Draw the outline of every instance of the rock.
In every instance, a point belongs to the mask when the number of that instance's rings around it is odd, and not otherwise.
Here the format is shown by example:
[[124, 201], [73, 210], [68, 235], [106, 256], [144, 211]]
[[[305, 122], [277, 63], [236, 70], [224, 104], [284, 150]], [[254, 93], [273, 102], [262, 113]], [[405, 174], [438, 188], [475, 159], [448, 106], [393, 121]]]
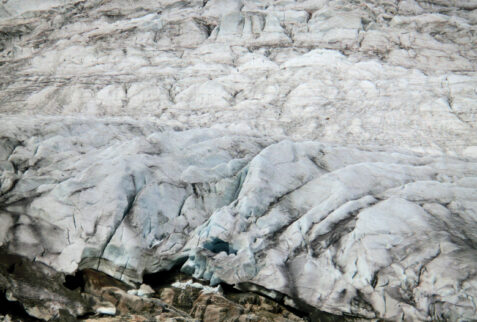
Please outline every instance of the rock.
[[173, 287], [168, 287], [161, 289], [160, 294], [161, 301], [162, 300], [170, 305], [182, 310], [185, 312], [190, 312], [194, 305], [195, 301], [199, 296], [203, 292], [201, 288], [197, 287], [193, 287], [189, 285], [178, 288], [176, 283], [170, 285]]
[[[190, 317], [187, 313], [180, 310], [170, 304], [163, 302], [156, 298], [150, 298], [143, 295], [138, 295], [139, 292], [124, 291], [125, 285], [122, 287], [102, 285], [100, 288], [92, 289], [85, 288], [86, 295], [93, 304], [96, 313], [104, 315], [117, 315], [120, 320], [128, 319], [133, 316], [141, 321], [143, 318], [149, 321], [159, 316], [183, 319], [189, 319]], [[121, 282], [111, 279], [115, 285]]]
[[236, 318], [242, 314], [243, 310], [241, 307], [230, 302], [220, 297], [216, 297], [202, 296], [204, 297], [199, 297], [194, 306], [192, 313], [194, 317], [203, 321], [224, 321], [228, 319], [232, 319]]
[[102, 288], [100, 297], [105, 300], [113, 304], [117, 308], [119, 313], [123, 315], [130, 313], [152, 314], [161, 312], [161, 306], [156, 306], [154, 302], [143, 299], [137, 295], [129, 294], [120, 289], [112, 287], [106, 287]]
[[105, 315], [109, 315], [114, 316], [116, 313], [116, 308], [113, 306], [109, 306], [110, 305], [106, 306], [101, 306], [97, 308], [96, 309], [96, 313]]
[[162, 301], [163, 300], [166, 304], [170, 305], [173, 305], [174, 303], [175, 293], [174, 289], [170, 288], [164, 288], [159, 295]]
[[2, 312], [8, 312], [11, 314], [6, 314], [2, 321], [9, 321], [11, 316], [17, 316], [22, 319], [34, 318], [44, 320], [60, 319], [65, 321], [69, 321], [75, 317], [90, 313], [92, 309], [87, 302], [79, 293], [66, 288], [63, 284], [65, 280], [63, 275], [57, 272], [46, 265], [36, 262], [31, 262], [27, 259], [21, 256], [8, 253], [4, 248], [0, 248], [0, 305]]
[[[278, 303], [259, 295], [251, 293], [244, 293], [232, 288], [220, 289], [220, 292], [212, 292], [211, 288], [199, 282], [190, 280], [185, 282], [181, 282], [182, 277], [175, 274], [176, 281], [164, 287], [163, 282], [159, 282], [160, 288], [158, 291], [162, 300], [175, 307], [187, 312], [198, 320], [203, 321], [251, 321], [303, 321], [303, 319], [297, 316]], [[156, 273], [158, 279], [161, 273]]]
[[147, 297], [154, 293], [155, 292], [149, 285], [145, 284], [141, 284], [141, 285], [138, 291], [138, 296], [143, 297]]
[[241, 302], [245, 305], [237, 304], [221, 296], [214, 294], [201, 294], [194, 303], [191, 313], [193, 316], [201, 321], [264, 321], [304, 321], [302, 319], [272, 302], [258, 296], [255, 299], [257, 304], [248, 303], [245, 301]]
[[10, 315], [8, 314], [4, 316], [2, 315], [0, 315], [0, 321], [5, 322], [12, 322], [12, 319]]
[[79, 276], [74, 278], [78, 279], [78, 280], [75, 286], [83, 288], [85, 292], [95, 295], [100, 295], [102, 290], [106, 287], [114, 287], [122, 290], [129, 293], [131, 291], [131, 287], [118, 280], [111, 277], [102, 272], [92, 269], [85, 269], [80, 271]]

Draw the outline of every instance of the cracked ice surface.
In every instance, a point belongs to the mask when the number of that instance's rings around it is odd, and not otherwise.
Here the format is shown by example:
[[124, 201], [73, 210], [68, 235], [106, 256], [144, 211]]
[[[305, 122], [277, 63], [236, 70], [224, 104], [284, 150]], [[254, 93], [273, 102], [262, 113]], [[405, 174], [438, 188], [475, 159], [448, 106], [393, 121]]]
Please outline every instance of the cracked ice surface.
[[238, 129], [252, 133], [346, 144], [402, 146], [418, 150], [454, 152], [475, 156], [477, 147], [476, 116], [477, 106], [476, 77], [477, 55], [475, 50], [477, 14], [475, 1], [454, 1], [451, 6], [447, 1], [252, 1], [242, 0], [178, 1], [44, 1], [39, 8], [37, 2], [10, 0], [0, 6], [0, 56], [0, 112], [4, 114], [51, 115], [130, 116], [139, 119], [147, 118], [183, 128], [210, 127]]

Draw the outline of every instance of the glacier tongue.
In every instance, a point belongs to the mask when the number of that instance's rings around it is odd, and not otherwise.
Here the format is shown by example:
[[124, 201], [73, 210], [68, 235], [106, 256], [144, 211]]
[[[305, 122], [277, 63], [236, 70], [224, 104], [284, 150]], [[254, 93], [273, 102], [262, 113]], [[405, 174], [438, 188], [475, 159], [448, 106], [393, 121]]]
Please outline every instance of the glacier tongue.
[[223, 282], [285, 298], [289, 304], [300, 307], [304, 304], [327, 312], [373, 318], [398, 319], [404, 316], [411, 319], [471, 317], [476, 313], [472, 302], [476, 297], [475, 250], [476, 244], [477, 162], [441, 155], [429, 155], [406, 151], [373, 150], [356, 147], [343, 147], [317, 142], [278, 141], [226, 131], [207, 129], [176, 131], [155, 124], [121, 119], [86, 120], [82, 119], [41, 117], [27, 120], [9, 117], [3, 135], [2, 188], [9, 179], [14, 181], [0, 196], [0, 244], [11, 252], [42, 262], [62, 272], [71, 273], [80, 268], [98, 269], [128, 283], [140, 283], [143, 274], [167, 269], [184, 262], [182, 270], [200, 279], [210, 280], [212, 284]]
[[[0, 4], [0, 256], [5, 259], [0, 266], [0, 304], [19, 300], [28, 314], [40, 318], [83, 316], [89, 312], [88, 295], [100, 297], [95, 312], [125, 314], [126, 309], [106, 301], [97, 293], [82, 296], [62, 286], [62, 274], [83, 274], [96, 281], [112, 275], [113, 293], [130, 303], [168, 307], [152, 297], [144, 302], [117, 279], [133, 287], [158, 272], [178, 268], [197, 279], [264, 294], [306, 312], [321, 311], [344, 316], [392, 320], [473, 320], [477, 309], [477, 74], [477, 2], [473, 0], [362, 0], [352, 1], [304, 0], [266, 1], [244, 0], [3, 0]], [[196, 303], [205, 313], [204, 303], [217, 296], [209, 294]], [[169, 308], [184, 319], [191, 315]], [[242, 306], [229, 304], [241, 314]]]

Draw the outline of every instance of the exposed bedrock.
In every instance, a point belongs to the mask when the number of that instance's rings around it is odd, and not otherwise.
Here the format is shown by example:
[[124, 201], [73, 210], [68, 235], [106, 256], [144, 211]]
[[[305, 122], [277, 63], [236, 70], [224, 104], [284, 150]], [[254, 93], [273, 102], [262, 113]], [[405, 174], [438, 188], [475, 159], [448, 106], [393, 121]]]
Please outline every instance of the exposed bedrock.
[[209, 280], [213, 286], [221, 282], [281, 299], [287, 305], [367, 318], [404, 319], [469, 319], [475, 316], [477, 243], [477, 161], [438, 154], [420, 154], [404, 150], [368, 149], [338, 146], [316, 142], [278, 141], [212, 129], [174, 131], [151, 123], [113, 119], [91, 120], [68, 118], [39, 118], [24, 120], [17, 117], [3, 117], [1, 145], [0, 245], [9, 251], [47, 265], [61, 272], [71, 274], [80, 269], [93, 268], [131, 285], [142, 282], [142, 275], [182, 265], [182, 271], [198, 279]]

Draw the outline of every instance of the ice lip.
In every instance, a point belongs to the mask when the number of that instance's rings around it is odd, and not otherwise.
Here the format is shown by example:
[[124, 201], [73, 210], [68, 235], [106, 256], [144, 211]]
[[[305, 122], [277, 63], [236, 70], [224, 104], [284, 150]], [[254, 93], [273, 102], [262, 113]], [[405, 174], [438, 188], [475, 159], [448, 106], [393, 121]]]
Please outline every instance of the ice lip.
[[[143, 275], [165, 270], [180, 265], [182, 272], [215, 285], [253, 285], [253, 290], [269, 296], [279, 294], [286, 302], [335, 314], [394, 319], [404, 314], [420, 319], [428, 318], [430, 306], [435, 314], [469, 316], [474, 313], [466, 309], [477, 291], [470, 287], [448, 289], [445, 285], [466, 285], [475, 278], [465, 272], [475, 263], [471, 254], [477, 243], [475, 217], [477, 165], [474, 161], [445, 155], [428, 155], [404, 150], [342, 147], [313, 141], [297, 142], [286, 140], [278, 142], [265, 138], [209, 129], [176, 132], [138, 121], [34, 117], [24, 121], [12, 116], [5, 119], [15, 120], [15, 127], [8, 128], [5, 152], [10, 163], [4, 172], [15, 174], [18, 178], [13, 187], [1, 196], [0, 243], [10, 250], [69, 274], [78, 269], [90, 268], [104, 272], [130, 285], [140, 283]], [[191, 183], [181, 180], [191, 168], [199, 168], [208, 175], [197, 175]], [[390, 289], [400, 289], [401, 296], [389, 298]], [[382, 303], [397, 301], [392, 310]], [[445, 272], [452, 262], [455, 273]], [[435, 283], [444, 288], [446, 292], [436, 291]], [[442, 305], [432, 302], [437, 297]], [[461, 300], [453, 305], [456, 296]]]

